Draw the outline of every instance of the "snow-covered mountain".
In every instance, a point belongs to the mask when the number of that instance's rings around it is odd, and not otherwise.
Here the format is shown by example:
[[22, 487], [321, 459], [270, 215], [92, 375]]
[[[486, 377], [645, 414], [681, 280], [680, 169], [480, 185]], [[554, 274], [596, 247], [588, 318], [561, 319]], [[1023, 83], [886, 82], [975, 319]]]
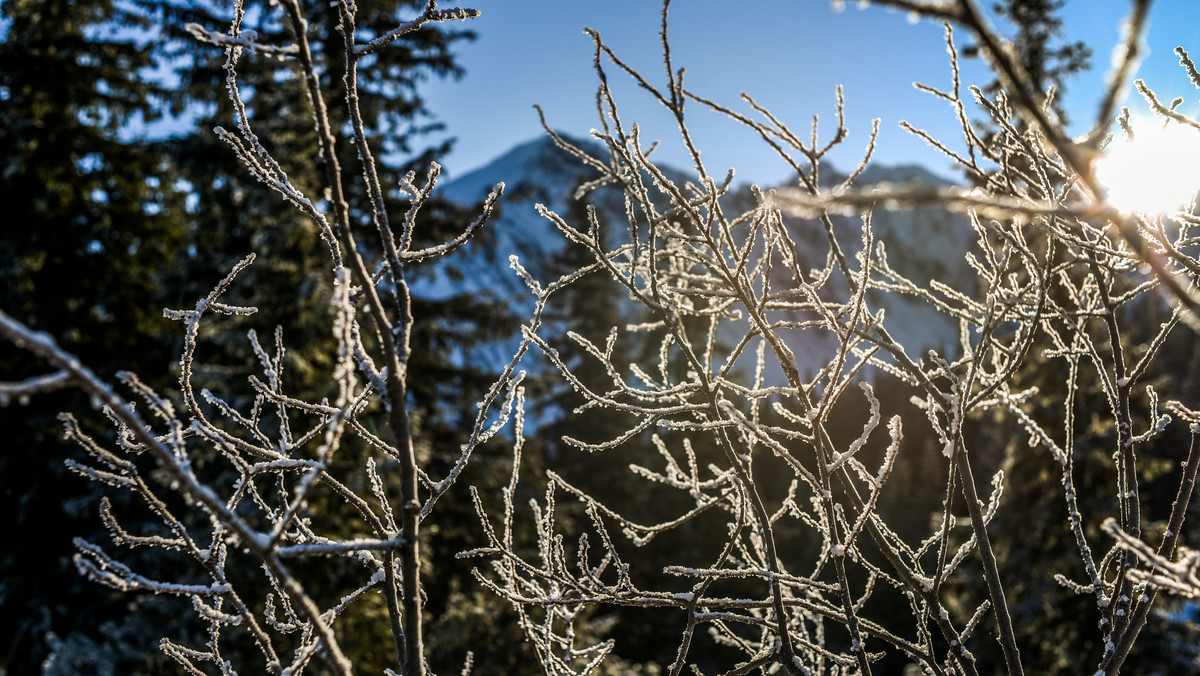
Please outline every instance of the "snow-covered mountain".
[[[534, 271], [539, 261], [545, 261], [548, 255], [562, 250], [564, 242], [557, 229], [535, 211], [534, 205], [541, 203], [559, 214], [566, 214], [575, 187], [596, 177], [595, 171], [555, 145], [548, 136], [520, 144], [486, 165], [451, 181], [441, 188], [441, 197], [465, 206], [473, 205], [483, 200], [497, 183], [505, 183], [504, 195], [499, 203], [499, 213], [487, 224], [488, 234], [483, 243], [488, 252], [482, 252], [488, 268], [499, 264], [499, 279], [477, 279], [486, 285], [482, 288], [503, 289], [519, 297], [529, 295], [508, 266], [508, 255], [515, 254]], [[595, 143], [572, 140], [595, 154], [599, 150]]]
[[[514, 252], [539, 279], [539, 264], [565, 248], [565, 241], [554, 226], [534, 210], [538, 202], [565, 217], [571, 211], [573, 190], [583, 182], [595, 178], [595, 172], [555, 145], [550, 138], [544, 137], [518, 145], [485, 166], [454, 179], [438, 188], [441, 196], [465, 206], [480, 202], [497, 182], [507, 183], [498, 216], [487, 226], [488, 235], [451, 262], [447, 272], [421, 284], [417, 292], [433, 295], [462, 291], [493, 294], [498, 301], [512, 305], [519, 313], [533, 304], [529, 292], [508, 267], [508, 255]], [[962, 290], [975, 279], [964, 260], [974, 236], [964, 217], [937, 209], [926, 208], [903, 211], [876, 211], [871, 222], [876, 241], [883, 241], [890, 266], [922, 285], [934, 278]], [[886, 309], [885, 326], [915, 357], [928, 348], [952, 348], [958, 342], [958, 325], [915, 299], [895, 294], [873, 299], [872, 307]], [[823, 264], [828, 247], [825, 231], [818, 222], [795, 219], [788, 221], [802, 263], [813, 269]], [[943, 186], [951, 183], [916, 165], [868, 167], [858, 182], [859, 186], [881, 183], [904, 184], [912, 182]], [[806, 340], [794, 347], [802, 372], [813, 373], [829, 356], [830, 344], [822, 340]], [[624, 222], [622, 194], [611, 188], [594, 191], [587, 200], [614, 222]], [[834, 225], [850, 260], [861, 246], [861, 219], [834, 216]], [[739, 188], [727, 197], [731, 203], [754, 204], [748, 187]], [[605, 156], [596, 142], [569, 139], [595, 156]], [[822, 183], [841, 181], [845, 177], [825, 166]], [[669, 175], [684, 176], [684, 172], [663, 168]]]

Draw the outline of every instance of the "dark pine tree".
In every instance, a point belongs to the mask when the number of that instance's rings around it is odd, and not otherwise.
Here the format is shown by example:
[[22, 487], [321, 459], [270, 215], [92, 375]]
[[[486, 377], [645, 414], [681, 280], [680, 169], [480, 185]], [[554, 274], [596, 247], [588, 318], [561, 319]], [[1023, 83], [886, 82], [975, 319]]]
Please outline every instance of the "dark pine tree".
[[[1081, 41], [1066, 43], [1058, 42], [1063, 35], [1063, 21], [1059, 14], [1066, 0], [1001, 0], [992, 4], [992, 11], [1015, 28], [1010, 38], [1019, 61], [1037, 92], [1045, 95], [1052, 85], [1056, 91], [1052, 107], [1064, 126], [1068, 120], [1060, 102], [1069, 78], [1090, 68], [1091, 48]], [[980, 57], [980, 46], [972, 43], [962, 50], [966, 57]], [[984, 88], [987, 93], [994, 94], [1002, 89], [1000, 81], [993, 81]]]
[[[183, 202], [171, 164], [152, 144], [122, 139], [121, 129], [132, 121], [152, 121], [158, 114], [154, 100], [166, 94], [149, 74], [156, 63], [146, 41], [134, 37], [148, 28], [138, 16], [105, 0], [0, 2], [0, 13], [8, 28], [0, 44], [0, 196], [5, 207], [0, 245], [0, 307], [52, 336], [107, 378], [120, 368], [164, 374], [176, 341], [161, 313], [161, 283], [172, 260], [181, 255], [186, 237]], [[60, 440], [56, 411], [88, 409], [86, 399], [57, 393], [0, 409], [0, 423], [6, 437], [0, 457], [0, 508], [6, 516], [6, 544], [0, 551], [0, 673], [86, 673], [103, 660], [124, 665], [122, 653], [144, 654], [154, 650], [155, 637], [124, 621], [128, 600], [81, 580], [71, 565], [72, 537], [97, 531], [96, 490], [62, 466], [71, 452]], [[46, 372], [5, 341], [0, 347], [0, 377], [13, 380]], [[58, 659], [42, 666], [52, 646], [57, 646]]]
[[[0, 45], [0, 185], [7, 207], [0, 253], [0, 308], [52, 335], [107, 379], [118, 369], [133, 370], [159, 391], [173, 392], [178, 375], [171, 370], [181, 342], [179, 325], [162, 319], [162, 307], [189, 308], [239, 259], [253, 251], [259, 259], [234, 290], [239, 302], [260, 307], [259, 316], [224, 324], [200, 343], [198, 380], [238, 402], [255, 364], [243, 333], [253, 325], [261, 336], [282, 325], [293, 394], [316, 399], [327, 392], [332, 342], [328, 319], [329, 258], [314, 226], [252, 177], [210, 129], [234, 126], [220, 50], [194, 43], [180, 28], [189, 21], [222, 31], [232, 18], [206, 2], [82, 0], [10, 1], [0, 3], [8, 28]], [[102, 589], [79, 578], [70, 562], [75, 535], [109, 546], [94, 510], [101, 494], [109, 493], [126, 525], [148, 517], [141, 507], [70, 474], [61, 463], [76, 450], [56, 443], [58, 410], [87, 411], [87, 402], [65, 394], [37, 398], [27, 406], [0, 407], [0, 422], [10, 433], [0, 461], [0, 504], [12, 518], [12, 542], [0, 552], [5, 574], [0, 584], [1, 671], [10, 674], [39, 673], [50, 654], [48, 673], [149, 673], [166, 667], [155, 643], [166, 631], [187, 643], [186, 608]], [[470, 412], [494, 366], [457, 356], [511, 328], [504, 307], [481, 298], [417, 299], [410, 396], [430, 463], [446, 465], [467, 430], [458, 411]], [[438, 126], [417, 91], [425, 78], [459, 76], [451, 48], [472, 35], [456, 25], [436, 24], [360, 63], [360, 90], [368, 140], [380, 153], [381, 184], [392, 187], [409, 168], [422, 173], [449, 145], [425, 148], [421, 136]], [[303, 190], [319, 200], [323, 185], [307, 100], [292, 64], [243, 55], [238, 72], [255, 130]], [[345, 120], [343, 39], [329, 3], [312, 3], [310, 25], [330, 112], [337, 125]], [[365, 604], [346, 624], [357, 638], [346, 642], [359, 668], [376, 672], [393, 663], [382, 608]], [[359, 11], [360, 37], [379, 34], [418, 14], [425, 2], [393, 0], [365, 4]], [[475, 213], [440, 203], [427, 207], [417, 231], [420, 246], [452, 238]], [[353, 148], [339, 143], [356, 225], [369, 226], [368, 206]], [[247, 25], [266, 43], [292, 41], [277, 8], [248, 13]], [[196, 123], [164, 141], [131, 140], [139, 125], [168, 113]], [[18, 379], [41, 372], [10, 345], [0, 345], [0, 378]], [[121, 552], [148, 575], [178, 563]], [[404, 213], [404, 198], [394, 189], [385, 196], [392, 215]], [[339, 593], [341, 571], [328, 571], [330, 595]], [[329, 527], [342, 528], [340, 514], [330, 513]], [[357, 459], [347, 446], [345, 466]]]

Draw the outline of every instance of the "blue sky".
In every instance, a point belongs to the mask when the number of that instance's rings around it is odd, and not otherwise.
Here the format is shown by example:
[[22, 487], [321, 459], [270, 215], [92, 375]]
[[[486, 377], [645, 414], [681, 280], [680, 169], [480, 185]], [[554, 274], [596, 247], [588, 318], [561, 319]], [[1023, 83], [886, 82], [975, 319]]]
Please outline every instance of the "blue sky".
[[[819, 114], [824, 138], [834, 132], [835, 86], [844, 84], [849, 141], [830, 158], [837, 167], [852, 168], [865, 146], [873, 117], [882, 118], [876, 160], [888, 164], [916, 162], [948, 177], [955, 172], [944, 157], [897, 126], [901, 119], [951, 140], [957, 131], [951, 106], [911, 87], [914, 80], [948, 89], [950, 78], [942, 25], [925, 20], [914, 25], [905, 14], [876, 7], [862, 9], [852, 0], [838, 13], [827, 0], [757, 0], [745, 3], [674, 0], [670, 27], [675, 65], [687, 67], [687, 84], [693, 91], [742, 112], [752, 112], [737, 96], [744, 90], [799, 132], [807, 134], [812, 116]], [[599, 31], [621, 57], [659, 85], [665, 80], [658, 37], [659, 0], [466, 0], [460, 4], [479, 8], [483, 15], [471, 23], [479, 40], [459, 48], [459, 60], [468, 73], [460, 82], [427, 82], [426, 102], [459, 141], [444, 163], [451, 177], [471, 171], [516, 144], [541, 134], [533, 104], [540, 103], [553, 127], [580, 136], [597, 126], [591, 40], [581, 31], [586, 25]], [[1158, 0], [1152, 4], [1146, 54], [1138, 73], [1165, 101], [1184, 96], [1183, 113], [1200, 113], [1200, 92], [1191, 85], [1172, 51], [1181, 44], [1200, 61], [1200, 5], [1194, 0]], [[1067, 40], [1084, 40], [1093, 47], [1092, 70], [1069, 82], [1065, 101], [1077, 134], [1091, 125], [1129, 2], [1113, 0], [1068, 0], [1063, 12]], [[739, 180], [771, 185], [787, 179], [788, 170], [756, 137], [725, 118], [695, 106], [689, 122], [710, 171], [720, 173], [735, 166]], [[640, 122], [644, 137], [663, 140], [659, 158], [682, 168], [689, 165], [670, 118], [615, 69], [610, 72], [625, 123]], [[964, 62], [963, 85], [990, 81], [979, 61]], [[1146, 110], [1137, 93], [1126, 99], [1134, 113]]]

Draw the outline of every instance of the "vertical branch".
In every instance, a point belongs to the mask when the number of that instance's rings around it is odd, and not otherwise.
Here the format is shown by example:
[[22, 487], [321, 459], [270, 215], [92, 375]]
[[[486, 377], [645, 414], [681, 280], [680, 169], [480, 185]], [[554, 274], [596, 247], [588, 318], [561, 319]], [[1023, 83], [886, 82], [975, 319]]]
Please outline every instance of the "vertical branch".
[[[401, 595], [404, 650], [401, 664], [406, 674], [424, 674], [421, 598], [419, 579], [419, 502], [417, 494], [418, 476], [407, 407], [406, 366], [410, 350], [411, 306], [406, 287], [396, 270], [399, 317], [394, 328], [390, 325], [371, 276], [367, 270], [351, 229], [334, 136], [307, 36], [307, 23], [298, 0], [290, 0], [285, 6], [299, 50], [302, 71], [317, 130], [327, 185], [327, 197], [335, 213], [335, 230], [342, 241], [352, 273], [367, 301], [367, 309], [374, 322], [384, 355], [387, 390], [384, 394], [390, 426], [399, 444], [401, 479]], [[386, 233], [377, 178], [371, 188], [376, 221]], [[355, 92], [352, 50], [348, 50], [345, 76], [349, 91]], [[346, 4], [339, 5], [343, 18], [353, 19]], [[343, 28], [348, 40], [352, 40], [353, 23]], [[364, 158], [364, 166], [369, 178], [374, 167]], [[384, 242], [391, 241], [389, 232]]]
[[[1177, 402], [1168, 402], [1167, 407], [1190, 426], [1191, 439], [1186, 459], [1181, 463], [1182, 469], [1179, 486], [1171, 510], [1163, 540], [1155, 554], [1164, 560], [1174, 558], [1180, 543], [1181, 534], [1191, 497], [1196, 489], [1197, 475], [1200, 470], [1200, 415], [1187, 409]], [[1124, 630], [1119, 635], [1112, 649], [1106, 651], [1099, 668], [1106, 674], [1117, 674], [1132, 648], [1149, 615], [1158, 589], [1148, 585], [1137, 597]], [[1127, 556], [1132, 557], [1132, 552], [1125, 551]]]
[[[365, 268], [357, 251], [352, 249], [351, 258], [368, 297], [373, 317], [384, 348], [384, 358], [387, 365], [385, 382], [390, 426], [398, 444], [401, 460], [401, 485], [400, 528], [405, 542], [401, 548], [401, 589], [398, 599], [394, 552], [389, 551], [384, 555], [385, 594], [397, 657], [406, 673], [421, 674], [424, 670], [422, 623], [419, 580], [419, 533], [416, 461], [411, 438], [411, 428], [407, 413], [406, 376], [412, 318], [409, 290], [390, 227], [373, 153], [366, 140], [366, 132], [359, 104], [357, 63], [360, 57], [355, 47], [355, 8], [344, 0], [337, 3], [344, 42], [345, 60], [343, 77], [348, 112], [353, 130], [353, 139], [372, 209], [372, 215], [386, 258], [390, 280], [399, 313], [395, 325], [387, 326], [384, 320], [383, 308], [373, 296], [373, 281], [365, 279]], [[432, 10], [431, 2], [422, 17]]]
[[978, 498], [973, 474], [966, 450], [961, 448], [961, 436], [956, 442], [957, 448], [954, 455], [954, 460], [962, 476], [961, 485], [979, 547], [980, 560], [984, 568], [984, 575], [994, 610], [1002, 648], [1010, 674], [1023, 674], [1023, 669], [1010, 614], [1008, 608], [1004, 587], [1001, 581], [996, 558], [986, 531], [987, 522], [982, 512], [982, 503]]
[[[1103, 319], [1108, 335], [1112, 357], [1115, 404], [1114, 414], [1117, 431], [1117, 490], [1121, 529], [1136, 539], [1141, 537], [1141, 518], [1137, 468], [1132, 429], [1133, 422], [1130, 410], [1130, 392], [1132, 385], [1126, 366], [1120, 331], [1116, 317], [1117, 308], [1108, 291], [1109, 277], [1104, 274], [1092, 256], [1093, 279], [1103, 307]], [[1107, 645], [1112, 645], [1111, 637], [1120, 637], [1125, 633], [1130, 617], [1133, 591], [1129, 573], [1136, 563], [1136, 558], [1129, 551], [1122, 550], [1119, 557], [1119, 569], [1114, 597], [1107, 614], [1110, 636]]]

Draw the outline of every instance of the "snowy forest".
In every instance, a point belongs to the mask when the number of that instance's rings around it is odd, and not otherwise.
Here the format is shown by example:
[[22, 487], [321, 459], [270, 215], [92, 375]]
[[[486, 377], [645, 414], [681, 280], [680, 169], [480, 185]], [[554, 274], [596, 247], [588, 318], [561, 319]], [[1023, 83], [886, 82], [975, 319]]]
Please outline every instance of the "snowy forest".
[[[1193, 674], [1200, 663], [1200, 529], [1192, 502], [1200, 457], [1200, 187], [1200, 122], [1136, 77], [1151, 1], [1131, 0], [1119, 45], [1066, 41], [1058, 0], [869, 0], [862, 11], [897, 11], [944, 28], [945, 79], [916, 87], [943, 105], [954, 138], [904, 125], [958, 168], [954, 179], [873, 162], [879, 128], [856, 130], [857, 166], [832, 166], [829, 154], [849, 142], [842, 89], [827, 92], [835, 116], [783, 120], [748, 92], [729, 102], [692, 89], [672, 48], [674, 0], [661, 1], [657, 67], [641, 70], [591, 28], [596, 117], [592, 130], [564, 129], [538, 108], [544, 135], [472, 173], [441, 178], [447, 145], [426, 143], [438, 117], [422, 98], [422, 82], [462, 74], [454, 50], [471, 39], [479, 10], [418, 0], [0, 0], [0, 183], [5, 209], [0, 255], [0, 505], [7, 516], [0, 556], [0, 675], [543, 674]], [[688, 122], [706, 114], [733, 120], [791, 167], [786, 184], [753, 186], [706, 162]], [[1064, 105], [1073, 75], [1100, 64], [1110, 72], [1085, 134], [1068, 134]], [[665, 110], [673, 126], [650, 130], [624, 114], [617, 79]], [[166, 138], [144, 139], [129, 129], [190, 112], [197, 124]], [[1200, 90], [1200, 74], [1185, 45], [1174, 46], [1180, 80]], [[964, 81], [965, 62], [986, 63], [988, 81]], [[683, 148], [686, 167], [657, 160], [656, 149]], [[178, 79], [145, 77], [169, 64]]]

